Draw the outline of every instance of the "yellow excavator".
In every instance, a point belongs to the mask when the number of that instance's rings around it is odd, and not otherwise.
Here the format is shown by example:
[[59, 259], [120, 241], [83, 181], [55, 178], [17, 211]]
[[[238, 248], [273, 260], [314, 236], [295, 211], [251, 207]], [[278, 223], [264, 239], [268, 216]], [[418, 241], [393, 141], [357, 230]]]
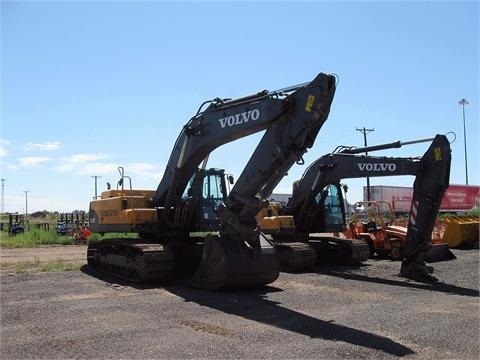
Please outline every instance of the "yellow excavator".
[[[100, 271], [133, 281], [166, 280], [185, 269], [194, 271], [192, 282], [194, 286], [212, 290], [228, 287], [264, 285], [275, 281], [279, 273], [279, 263], [276, 250], [257, 226], [255, 215], [268, 204], [267, 197], [295, 163], [301, 163], [303, 154], [313, 145], [318, 133], [328, 116], [336, 87], [336, 76], [320, 73], [312, 81], [273, 91], [264, 90], [254, 94], [234, 99], [217, 98], [204, 102], [196, 113], [183, 127], [175, 143], [163, 176], [156, 190], [133, 190], [131, 179], [120, 168], [120, 180], [115, 190], [107, 190], [90, 203], [89, 223], [92, 233], [137, 233], [130, 238], [113, 238], [90, 243], [87, 252], [88, 265]], [[209, 154], [219, 146], [261, 131], [265, 132], [243, 171], [227, 196], [228, 179], [223, 170], [206, 168]]]

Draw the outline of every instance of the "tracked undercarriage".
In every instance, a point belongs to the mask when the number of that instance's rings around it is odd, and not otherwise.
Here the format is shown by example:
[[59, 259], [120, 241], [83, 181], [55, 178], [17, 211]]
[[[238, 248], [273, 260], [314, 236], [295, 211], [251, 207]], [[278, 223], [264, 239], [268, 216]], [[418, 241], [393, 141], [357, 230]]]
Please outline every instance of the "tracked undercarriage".
[[331, 236], [310, 234], [308, 241], [295, 241], [297, 242], [272, 240], [272, 241], [278, 252], [282, 270], [291, 272], [307, 270], [311, 270], [315, 264], [324, 264], [322, 263], [347, 265], [354, 264], [358, 264], [368, 259], [370, 254], [368, 245], [363, 240], [347, 239]]
[[164, 281], [168, 280], [173, 276], [174, 270], [174, 257], [170, 248], [167, 245], [146, 243], [140, 239], [123, 239], [117, 239], [105, 240], [95, 243], [89, 244], [87, 251], [87, 257], [88, 265], [101, 272], [123, 279], [139, 283], [154, 281]]
[[190, 277], [192, 286], [209, 290], [217, 290], [221, 288], [249, 287], [260, 286], [277, 280], [280, 268], [276, 249], [262, 236], [257, 247], [251, 247], [240, 241], [223, 238], [217, 235], [209, 235], [197, 242], [190, 242], [189, 245], [174, 243], [170, 245], [155, 243], [148, 243], [141, 239], [110, 239], [90, 244], [87, 251], [88, 265], [101, 273], [124, 280], [139, 283], [164, 283], [178, 275]]
[[342, 264], [343, 265], [358, 264], [367, 260], [370, 256], [370, 251], [367, 243], [361, 240], [351, 239], [345, 239], [332, 236], [321, 236], [311, 235], [309, 241], [316, 250], [319, 262]]
[[306, 243], [300, 242], [273, 242], [278, 252], [281, 266], [281, 269], [285, 271], [297, 271], [308, 270], [312, 269], [316, 262], [316, 256], [315, 249], [310, 245]]

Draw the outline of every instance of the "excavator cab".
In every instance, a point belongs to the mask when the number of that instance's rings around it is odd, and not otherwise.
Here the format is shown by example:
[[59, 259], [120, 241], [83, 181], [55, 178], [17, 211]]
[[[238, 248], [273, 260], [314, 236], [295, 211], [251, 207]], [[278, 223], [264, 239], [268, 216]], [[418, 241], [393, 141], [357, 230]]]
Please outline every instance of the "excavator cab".
[[[174, 209], [169, 211], [167, 219], [170, 227], [180, 229], [185, 229], [192, 232], [218, 231], [220, 221], [218, 215], [218, 207], [223, 203], [229, 192], [229, 186], [233, 181], [232, 175], [227, 175], [223, 169], [214, 168], [206, 169], [199, 168], [191, 177], [180, 199], [176, 203]], [[165, 208], [158, 208], [158, 214], [159, 218], [165, 210]]]
[[345, 216], [345, 208], [343, 190], [340, 183], [332, 183], [327, 185], [320, 191], [313, 196], [309, 205], [305, 204], [308, 208], [303, 213], [303, 218], [296, 218], [296, 227], [298, 232], [313, 233], [335, 232], [339, 232], [343, 231], [346, 223]]
[[224, 201], [227, 195], [226, 183], [223, 171], [224, 170], [216, 171], [216, 169], [211, 169], [207, 174], [206, 172], [203, 183], [202, 200], [201, 208], [203, 220], [208, 221], [213, 219], [216, 220], [218, 219], [218, 208]]
[[[318, 232], [339, 232], [343, 231], [346, 223], [345, 216], [345, 207], [342, 189], [339, 183], [333, 183], [326, 186], [323, 191], [324, 196], [322, 196], [323, 202], [323, 217], [324, 225], [323, 229], [313, 229]], [[318, 204], [321, 205], [316, 209], [322, 209], [322, 204]]]

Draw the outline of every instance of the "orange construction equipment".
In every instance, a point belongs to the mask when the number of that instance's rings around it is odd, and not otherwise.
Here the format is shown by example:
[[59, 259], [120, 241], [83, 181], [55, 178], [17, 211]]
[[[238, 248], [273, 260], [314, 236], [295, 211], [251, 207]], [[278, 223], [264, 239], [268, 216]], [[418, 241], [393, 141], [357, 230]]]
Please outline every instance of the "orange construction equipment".
[[[394, 260], [398, 260], [402, 259], [407, 236], [407, 227], [402, 220], [397, 220], [391, 204], [386, 201], [362, 201], [355, 204], [354, 220], [350, 224], [349, 229], [345, 234], [345, 236], [363, 240], [368, 243], [372, 256], [376, 253], [380, 256], [385, 257], [389, 257]], [[426, 258], [428, 262], [454, 259], [455, 255], [449, 250], [448, 244], [440, 242], [439, 238], [433, 230], [432, 237], [431, 247], [427, 252]]]
[[347, 238], [352, 238], [364, 240], [369, 245], [371, 257], [376, 253], [380, 256], [389, 257], [396, 260], [400, 260], [402, 256], [403, 243], [406, 237], [406, 228], [397, 225], [392, 206], [389, 202], [383, 201], [363, 201], [355, 203], [354, 219], [350, 222], [348, 231], [344, 233]]

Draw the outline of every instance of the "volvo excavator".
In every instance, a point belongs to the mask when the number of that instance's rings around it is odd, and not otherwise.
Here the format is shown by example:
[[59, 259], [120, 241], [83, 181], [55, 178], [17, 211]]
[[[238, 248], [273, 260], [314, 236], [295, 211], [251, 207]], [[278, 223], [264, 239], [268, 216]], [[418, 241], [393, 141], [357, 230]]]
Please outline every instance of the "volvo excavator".
[[[425, 263], [426, 254], [431, 247], [431, 235], [444, 193], [449, 184], [451, 156], [450, 143], [445, 135], [437, 135], [433, 138], [422, 139], [405, 142], [396, 142], [361, 148], [348, 147], [339, 147], [332, 153], [322, 156], [308, 167], [300, 180], [294, 183], [293, 193], [286, 206], [278, 208], [275, 215], [257, 218], [264, 232], [269, 233], [279, 253], [283, 268], [290, 270], [301, 270], [312, 266], [317, 256], [340, 257], [343, 261], [360, 262], [370, 256], [369, 247], [364, 241], [316, 234], [314, 233], [339, 233], [346, 229], [346, 214], [342, 188], [340, 184], [340, 179], [408, 175], [415, 175], [414, 190], [401, 270], [401, 275], [409, 278], [426, 280], [433, 279], [433, 269]], [[430, 146], [421, 158], [377, 157], [359, 154], [431, 141]]]
[[[119, 238], [90, 242], [87, 252], [88, 266], [113, 275], [139, 282], [154, 280], [166, 281], [186, 267], [193, 267], [195, 272], [191, 281], [192, 285], [209, 290], [242, 286], [261, 286], [275, 281], [279, 273], [279, 263], [276, 251], [259, 229], [255, 217], [259, 210], [268, 204], [267, 197], [294, 164], [303, 162], [303, 155], [313, 144], [320, 129], [328, 117], [336, 86], [336, 76], [321, 73], [310, 82], [272, 91], [264, 91], [234, 99], [217, 98], [204, 102], [196, 113], [183, 127], [175, 143], [163, 176], [156, 190], [134, 190], [129, 176], [120, 168], [121, 177], [116, 189], [104, 191], [100, 198], [90, 202], [89, 219], [91, 231], [101, 233], [137, 233], [129, 239]], [[209, 155], [216, 147], [261, 131], [265, 131], [255, 150], [228, 195], [226, 191], [229, 182], [223, 171], [206, 167]]]

